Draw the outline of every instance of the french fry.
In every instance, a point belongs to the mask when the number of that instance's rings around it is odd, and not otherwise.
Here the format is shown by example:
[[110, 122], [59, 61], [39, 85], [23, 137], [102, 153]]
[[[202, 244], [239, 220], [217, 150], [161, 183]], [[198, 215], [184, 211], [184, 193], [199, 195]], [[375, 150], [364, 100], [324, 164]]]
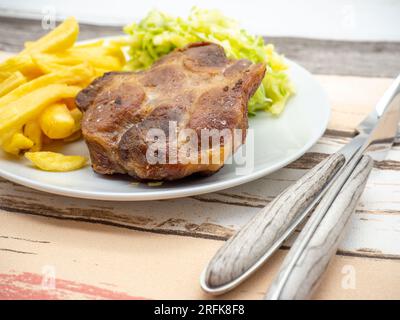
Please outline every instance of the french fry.
[[86, 82], [92, 80], [95, 74], [93, 69], [90, 65], [86, 64], [83, 64], [75, 66], [69, 68], [65, 68], [56, 72], [45, 75], [24, 84], [15, 89], [6, 95], [0, 98], [0, 111], [5, 106], [17, 100], [25, 95], [30, 93], [38, 89], [42, 88], [51, 84], [66, 84], [73, 85]]
[[74, 127], [73, 132], [75, 132], [81, 129], [81, 123], [83, 115], [81, 111], [77, 108], [75, 108], [69, 111], [71, 115], [74, 120]]
[[0, 82], [4, 81], [5, 80], [13, 74], [13, 72], [9, 72], [5, 71], [6, 72], [0, 72]]
[[41, 52], [49, 52], [61, 51], [73, 46], [77, 38], [79, 31], [79, 26], [75, 18], [71, 17], [68, 18], [56, 28], [41, 38], [36, 41], [26, 43], [26, 48], [18, 54], [0, 63], [0, 72], [12, 72], [19, 71], [25, 75], [37, 75], [38, 73], [37, 67], [33, 62], [30, 54]]
[[13, 56], [6, 60], [0, 63], [0, 72], [3, 73], [8, 73], [6, 72], [12, 73], [18, 71], [26, 75], [38, 74], [40, 71], [34, 63], [30, 55], [26, 54], [20, 54]]
[[22, 84], [26, 83], [27, 79], [26, 78], [21, 72], [17, 71], [13, 73], [7, 78], [2, 82], [0, 84], [0, 97], [4, 96], [5, 95]]
[[126, 59], [125, 55], [121, 49], [119, 48], [115, 48], [110, 47], [109, 46], [110, 54], [118, 59], [121, 65], [121, 69], [122, 69], [122, 65], [123, 67], [126, 63]]
[[[67, 64], [74, 63], [82, 59], [89, 62], [96, 68], [100, 68], [109, 71], [116, 70], [120, 70], [126, 61], [125, 56], [121, 48], [116, 44], [108, 43], [103, 46], [95, 46], [91, 47], [83, 48], [76, 46], [72, 48], [57, 56], [58, 60], [55, 62], [59, 63], [63, 63]], [[63, 60], [67, 55], [69, 59]]]
[[26, 152], [24, 156], [28, 159], [36, 166], [40, 169], [46, 171], [50, 171], [63, 172], [76, 170], [81, 168], [86, 165], [87, 160], [85, 157], [79, 156], [67, 156], [59, 153], [49, 152], [43, 152]]
[[75, 45], [73, 48], [83, 49], [88, 48], [99, 47], [103, 46], [104, 42], [105, 41], [101, 39], [96, 41], [84, 43]]
[[113, 38], [107, 43], [120, 47], [125, 47], [131, 45], [132, 38], [124, 36], [119, 36], [121, 37]]
[[26, 43], [26, 48], [21, 52], [22, 54], [26, 53], [49, 52], [59, 52], [73, 46], [77, 38], [79, 31], [79, 25], [74, 17], [69, 17], [57, 27], [46, 35], [35, 41]]
[[36, 57], [33, 58], [33, 60], [38, 69], [45, 74], [62, 71], [64, 69], [69, 68], [69, 66], [62, 65], [52, 62], [47, 61], [36, 56]]
[[27, 41], [24, 43], [24, 47], [25, 49], [28, 48], [28, 47], [33, 45], [34, 43], [34, 41]]
[[5, 142], [2, 147], [3, 147], [4, 151], [5, 151], [11, 154], [18, 155], [21, 151], [22, 150], [31, 148], [34, 144], [34, 142], [20, 132], [19, 132], [12, 135], [11, 139]]
[[47, 106], [62, 99], [75, 97], [81, 89], [80, 87], [72, 86], [68, 86], [64, 84], [53, 84], [36, 90], [25, 95], [19, 99], [7, 105], [0, 113], [0, 143], [2, 143], [7, 132], [16, 128], [20, 128], [24, 124], [31, 120], [36, 118]]
[[104, 73], [106, 73], [110, 71], [106, 69], [96, 68], [95, 69], [95, 73], [96, 77], [100, 77], [104, 75]]
[[90, 46], [86, 47], [74, 46], [64, 52], [74, 56], [89, 55], [97, 55], [95, 56], [104, 55], [112, 55], [112, 50], [108, 48], [108, 44], [100, 46]]
[[126, 61], [126, 58], [124, 52], [122, 51], [122, 47], [123, 45], [121, 41], [116, 40], [114, 41], [110, 41], [106, 46], [106, 53], [114, 56], [117, 57], [122, 65], [125, 65]]
[[56, 171], [68, 171], [82, 167], [86, 162], [85, 158], [77, 156], [69, 156], [48, 152], [40, 152], [42, 146], [55, 140], [62, 139], [66, 142], [73, 141], [81, 137], [81, 130], [82, 112], [77, 108], [74, 100], [81, 88], [87, 86], [98, 76], [102, 75], [106, 72], [121, 70], [125, 62], [125, 58], [120, 41], [127, 40], [114, 41], [100, 40], [83, 44], [74, 45], [79, 32], [79, 26], [75, 18], [68, 18], [55, 29], [36, 41], [29, 41], [24, 44], [25, 48], [18, 54], [0, 63], [0, 146], [7, 152], [18, 155], [23, 151], [30, 150], [25, 154], [35, 165], [43, 170]]
[[32, 58], [36, 63], [38, 65], [65, 65], [69, 66], [73, 65], [80, 64], [87, 62], [94, 67], [97, 68], [105, 69], [109, 71], [114, 70], [120, 70], [123, 65], [118, 57], [110, 55], [103, 54], [94, 50], [71, 49], [61, 53], [51, 54], [44, 54], [42, 53], [32, 54]]
[[69, 136], [74, 132], [75, 128], [75, 121], [70, 112], [65, 104], [60, 103], [56, 103], [49, 106], [44, 110], [39, 119], [39, 123], [41, 128], [45, 135], [52, 139], [61, 139], [65, 138]]
[[29, 150], [33, 152], [41, 150], [43, 142], [43, 138], [42, 131], [39, 124], [37, 120], [32, 120], [25, 124], [23, 131], [24, 135], [28, 138], [33, 142], [33, 145]]

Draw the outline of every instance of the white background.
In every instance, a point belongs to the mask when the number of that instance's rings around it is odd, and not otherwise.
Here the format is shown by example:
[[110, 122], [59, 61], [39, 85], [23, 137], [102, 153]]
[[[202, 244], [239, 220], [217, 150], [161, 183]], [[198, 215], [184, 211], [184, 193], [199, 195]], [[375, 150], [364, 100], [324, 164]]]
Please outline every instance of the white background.
[[150, 8], [158, 8], [173, 14], [186, 15], [190, 8], [194, 5], [204, 8], [219, 8], [226, 14], [240, 20], [245, 28], [258, 34], [278, 36], [294, 36], [329, 39], [366, 40], [383, 40], [400, 41], [400, 0], [251, 0], [205, 0], [201, 1], [191, 0], [144, 0], [140, 1], [134, 0], [71, 0], [67, 1], [55, 0], [37, 0], [33, 1], [21, 0], [0, 0], [0, 15], [7, 16], [14, 16], [31, 17], [40, 19], [44, 12], [49, 6], [56, 11], [58, 18], [74, 15], [82, 22], [113, 25], [122, 25], [142, 18]]
[[186, 15], [190, 8], [194, 5], [204, 8], [217, 8], [222, 9], [224, 13], [240, 20], [244, 27], [255, 33], [266, 35], [281, 36], [293, 36], [330, 39], [361, 40], [383, 40], [400, 41], [400, 0], [271, 0], [204, 0], [200, 1], [192, 0], [84, 0], [52, 0], [36, 0], [32, 1], [24, 0], [0, 0], [0, 15], [7, 16], [16, 16], [40, 18], [49, 6], [55, 10], [59, 19], [73, 14], [82, 22], [88, 22], [100, 24], [119, 25], [125, 24], [142, 18], [150, 8], [156, 8], [161, 9], [172, 14]]

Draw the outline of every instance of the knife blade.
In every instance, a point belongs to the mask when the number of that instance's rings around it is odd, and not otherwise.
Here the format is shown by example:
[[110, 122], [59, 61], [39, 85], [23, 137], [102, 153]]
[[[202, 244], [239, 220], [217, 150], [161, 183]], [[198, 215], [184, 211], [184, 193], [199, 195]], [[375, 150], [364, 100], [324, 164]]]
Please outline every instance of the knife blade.
[[398, 89], [400, 80], [398, 77], [390, 88], [381, 99], [375, 109], [358, 125], [358, 135], [352, 141], [337, 152], [330, 156], [308, 172], [294, 184], [286, 189], [256, 215], [240, 230], [221, 247], [201, 275], [200, 284], [204, 291], [213, 294], [220, 294], [232, 289], [242, 282], [258, 269], [280, 246], [283, 242], [308, 215], [325, 193], [332, 185], [343, 170], [362, 147], [367, 145], [369, 135], [384, 113], [386, 106], [393, 97], [394, 92]]
[[396, 138], [400, 116], [400, 75], [385, 93], [378, 103], [375, 109], [360, 125], [360, 134], [367, 137], [366, 141], [323, 197], [291, 248], [282, 265], [266, 296], [266, 299], [308, 299], [318, 285], [319, 280], [337, 249], [342, 238], [350, 217], [353, 213], [364, 188], [369, 174], [372, 169], [373, 160], [379, 161], [384, 159]]

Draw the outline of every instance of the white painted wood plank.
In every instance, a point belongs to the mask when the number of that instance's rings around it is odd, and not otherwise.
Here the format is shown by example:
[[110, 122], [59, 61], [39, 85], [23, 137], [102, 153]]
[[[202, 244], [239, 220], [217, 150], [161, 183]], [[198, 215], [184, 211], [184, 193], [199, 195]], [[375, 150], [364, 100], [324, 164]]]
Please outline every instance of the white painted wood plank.
[[[4, 180], [0, 180], [0, 204], [2, 209], [64, 218], [79, 219], [124, 225], [143, 230], [225, 239], [242, 226], [263, 206], [305, 173], [306, 169], [284, 168], [272, 174], [247, 184], [219, 192], [187, 198], [170, 200], [145, 202], [112, 202], [76, 199], [47, 194], [13, 184]], [[385, 170], [374, 168], [350, 226], [350, 230], [340, 246], [340, 251], [358, 254], [368, 251], [378, 256], [390, 255], [400, 257], [400, 170]], [[310, 151], [319, 153], [336, 151], [346, 139], [333, 138], [326, 136]], [[396, 147], [388, 154], [391, 159], [398, 161], [400, 148]]]

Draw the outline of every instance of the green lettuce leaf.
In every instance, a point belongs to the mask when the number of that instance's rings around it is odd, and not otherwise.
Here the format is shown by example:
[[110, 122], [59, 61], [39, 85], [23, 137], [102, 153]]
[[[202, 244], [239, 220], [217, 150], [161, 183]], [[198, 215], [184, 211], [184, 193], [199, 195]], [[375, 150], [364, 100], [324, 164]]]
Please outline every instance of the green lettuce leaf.
[[197, 41], [208, 41], [221, 45], [229, 58], [239, 59], [244, 58], [256, 63], [265, 62], [267, 66], [267, 72], [260, 86], [250, 100], [248, 108], [249, 115], [254, 115], [257, 110], [266, 110], [277, 116], [282, 112], [289, 97], [294, 94], [294, 89], [286, 72], [287, 66], [282, 56], [275, 51], [273, 45], [264, 43], [263, 37], [251, 35], [241, 28], [235, 20], [226, 17], [216, 10], [206, 10], [193, 7], [187, 19], [172, 16], [156, 10], [151, 11], [145, 18], [138, 23], [134, 23], [125, 27], [124, 31], [130, 36], [128, 41], [129, 47], [128, 53], [130, 58], [125, 67], [126, 70], [142, 70], [148, 68], [159, 58], [175, 49]]

